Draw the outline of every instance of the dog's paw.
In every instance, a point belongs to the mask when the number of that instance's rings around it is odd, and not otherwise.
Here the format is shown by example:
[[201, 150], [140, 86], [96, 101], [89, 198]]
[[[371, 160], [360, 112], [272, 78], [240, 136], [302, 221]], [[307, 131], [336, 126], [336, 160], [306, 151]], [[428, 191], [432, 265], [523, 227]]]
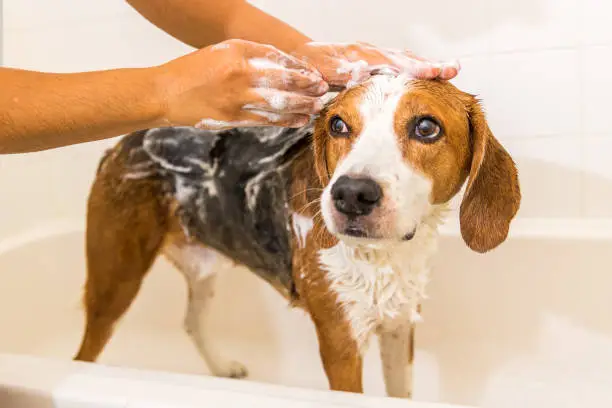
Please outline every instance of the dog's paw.
[[244, 378], [248, 376], [248, 371], [246, 367], [242, 364], [238, 362], [233, 361], [229, 363], [224, 367], [213, 374], [219, 377], [223, 377], [236, 379], [240, 379]]

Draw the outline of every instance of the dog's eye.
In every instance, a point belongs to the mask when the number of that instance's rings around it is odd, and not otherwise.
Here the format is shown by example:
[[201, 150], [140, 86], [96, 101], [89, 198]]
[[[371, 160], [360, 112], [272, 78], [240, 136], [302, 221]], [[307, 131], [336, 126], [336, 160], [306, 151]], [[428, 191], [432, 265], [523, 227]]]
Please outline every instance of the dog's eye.
[[350, 132], [348, 125], [338, 116], [333, 116], [329, 123], [329, 127], [330, 131], [333, 136], [347, 136]]
[[414, 126], [413, 131], [414, 137], [419, 140], [425, 142], [432, 142], [436, 140], [441, 136], [442, 132], [441, 126], [434, 119], [429, 117], [425, 117], [417, 120]]

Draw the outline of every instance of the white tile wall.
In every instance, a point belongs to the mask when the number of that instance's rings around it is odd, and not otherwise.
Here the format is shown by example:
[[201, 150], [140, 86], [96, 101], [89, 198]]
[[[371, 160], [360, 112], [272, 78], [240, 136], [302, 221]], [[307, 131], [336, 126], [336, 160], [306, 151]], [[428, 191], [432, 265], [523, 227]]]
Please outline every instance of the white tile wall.
[[[88, 17], [81, 19], [77, 18], [44, 24], [34, 27], [6, 24], [4, 35], [6, 39], [5, 56], [6, 64], [23, 68], [61, 72], [143, 66], [158, 64], [192, 50], [154, 27], [140, 16], [128, 8], [127, 12], [99, 18]], [[11, 14], [7, 12], [7, 20]]]
[[583, 41], [584, 45], [610, 45], [612, 42], [612, 31], [610, 28], [610, 24], [612, 13], [612, 7], [608, 1], [604, 0], [581, 0], [581, 9], [580, 20], [576, 19], [575, 24], [581, 24]]
[[[4, 65], [28, 69], [58, 72], [82, 71], [123, 67], [134, 67], [158, 64], [188, 52], [191, 48], [182, 44], [151, 25], [121, 0], [92, 1], [64, 0], [53, 2], [42, 0], [6, 0], [4, 4], [5, 25], [2, 34], [4, 42]], [[58, 219], [74, 220], [77, 224], [84, 220], [86, 199], [92, 178], [102, 152], [117, 140], [113, 139], [24, 156], [0, 157], [0, 185], [3, 191], [0, 239]]]
[[502, 139], [517, 137], [527, 138], [548, 135], [573, 135], [578, 138], [580, 130], [580, 82], [578, 62], [579, 53], [575, 50], [546, 50], [548, 51], [525, 52], [493, 55], [478, 69], [487, 71], [482, 76], [486, 80], [479, 85], [481, 89], [480, 93], [487, 108], [490, 123]]
[[[612, 132], [608, 131], [607, 134], [600, 136], [585, 137], [584, 152], [583, 192], [584, 208], [584, 215], [588, 217], [600, 218], [601, 217], [609, 217], [612, 212]], [[599, 119], [605, 121], [609, 114]]]
[[547, 49], [568, 48], [580, 45], [580, 38], [581, 26], [575, 22], [580, 13], [581, 0], [548, 0], [534, 1], [530, 0], [508, 1], [498, 1], [489, 2], [489, 16], [494, 17], [504, 15], [505, 21], [496, 22], [491, 25], [489, 37], [492, 51], [499, 52], [514, 52], [518, 50], [530, 50], [537, 51]]
[[[606, 120], [610, 104], [608, 99], [612, 92], [612, 77], [606, 73], [612, 63], [612, 3], [601, 0], [546, 0], [492, 1], [468, 0], [460, 2], [444, 0], [433, 7], [427, 2], [379, 1], [374, 8], [370, 3], [350, 0], [296, 2], [284, 3], [277, 0], [255, 0], [255, 4], [287, 21], [316, 39], [344, 41], [359, 39], [388, 46], [406, 47], [432, 57], [462, 57], [464, 70], [455, 83], [467, 91], [479, 94], [483, 99], [493, 131], [504, 144], [509, 145], [519, 164], [526, 195], [522, 217], [543, 217], [612, 216], [612, 208], [602, 204], [597, 181], [592, 181], [590, 152], [600, 153], [601, 142], [590, 146], [594, 136], [603, 140], [611, 133]], [[61, 72], [156, 64], [186, 52], [188, 48], [148, 23], [121, 0], [94, 1], [88, 0], [4, 0], [4, 62], [8, 65]], [[41, 154], [40, 170], [60, 166], [67, 175], [81, 174], [69, 184], [57, 177], [46, 184], [47, 194], [58, 196], [63, 205], [36, 212], [45, 219], [55, 212], [80, 216], [91, 173], [102, 149], [112, 141]], [[31, 158], [4, 161], [22, 176], [21, 182], [10, 188], [16, 200], [32, 195], [26, 186], [57, 170], [30, 174]], [[13, 218], [10, 222], [18, 229], [22, 222]], [[565, 173], [569, 179], [561, 182], [557, 176]], [[64, 160], [72, 155], [80, 158], [76, 161]], [[550, 163], [559, 168], [558, 172], [550, 170]], [[82, 166], [82, 172], [74, 172], [75, 166]]]
[[610, 99], [612, 95], [612, 76], [605, 73], [609, 67], [612, 67], [612, 46], [594, 46], [585, 48], [582, 53], [582, 60], [583, 60], [581, 76], [584, 80], [583, 97], [581, 101], [581, 107], [583, 111], [583, 131], [588, 135], [598, 134], [599, 135], [610, 135], [610, 127], [607, 119], [610, 115]]
[[554, 135], [548, 136], [505, 140], [505, 146], [517, 162], [523, 198], [520, 211], [520, 216], [538, 218], [542, 217], [573, 218], [581, 216], [582, 187], [582, 179], [580, 150], [581, 139], [575, 135]]
[[103, 21], [118, 15], [124, 15], [133, 11], [121, 0], [108, 0], [101, 2], [90, 0], [77, 1], [73, 0], [56, 0], [52, 2], [46, 2], [43, 0], [4, 0], [5, 28], [23, 28], [36, 29], [42, 26], [57, 26], [61, 24], [65, 24], [69, 25], [77, 21], [89, 20], [90, 21]]

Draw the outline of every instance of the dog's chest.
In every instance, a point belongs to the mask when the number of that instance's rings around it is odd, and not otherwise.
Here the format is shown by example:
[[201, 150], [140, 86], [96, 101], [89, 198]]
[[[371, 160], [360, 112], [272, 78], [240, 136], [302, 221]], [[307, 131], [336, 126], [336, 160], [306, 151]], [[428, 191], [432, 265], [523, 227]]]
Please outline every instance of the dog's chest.
[[365, 347], [371, 334], [378, 331], [392, 331], [397, 325], [420, 321], [419, 305], [426, 296], [425, 291], [429, 273], [428, 260], [435, 250], [437, 241], [435, 237], [427, 234], [416, 238], [414, 242], [407, 243], [390, 250], [359, 248], [352, 248], [340, 243], [331, 248], [320, 251], [320, 262], [330, 283], [330, 289], [336, 293], [340, 304], [352, 328], [354, 338], [361, 347]]

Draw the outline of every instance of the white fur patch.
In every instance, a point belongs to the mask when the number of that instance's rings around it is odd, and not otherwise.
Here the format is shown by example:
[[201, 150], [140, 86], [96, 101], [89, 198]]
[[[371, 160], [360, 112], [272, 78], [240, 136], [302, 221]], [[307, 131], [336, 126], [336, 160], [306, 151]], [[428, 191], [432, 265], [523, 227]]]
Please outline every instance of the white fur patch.
[[392, 331], [380, 331], [379, 336], [380, 354], [383, 366], [383, 372], [387, 395], [391, 397], [400, 398], [410, 398], [412, 395], [412, 361], [414, 357], [412, 354], [414, 348], [410, 346], [413, 339], [411, 335], [413, 325], [407, 322], [399, 325]]
[[339, 303], [344, 310], [352, 328], [354, 337], [364, 352], [369, 338], [377, 330], [390, 331], [406, 322], [418, 322], [421, 318], [418, 312], [418, 306], [426, 298], [425, 289], [429, 273], [428, 261], [431, 255], [435, 253], [437, 246], [437, 227], [441, 220], [443, 207], [436, 207], [430, 215], [424, 219], [412, 240], [375, 248], [364, 246], [349, 246], [342, 241], [332, 248], [319, 250], [320, 264], [331, 284], [330, 289], [337, 293]]
[[306, 245], [306, 240], [308, 235], [312, 229], [314, 224], [312, 218], [308, 217], [302, 215], [297, 213], [292, 213], [292, 224], [294, 233], [298, 240], [298, 244], [301, 249]]
[[227, 258], [212, 250], [199, 245], [187, 245], [181, 246], [173, 245], [169, 245], [163, 249], [164, 255], [184, 274], [189, 281], [193, 282], [207, 278], [222, 269], [226, 269], [231, 263]]

